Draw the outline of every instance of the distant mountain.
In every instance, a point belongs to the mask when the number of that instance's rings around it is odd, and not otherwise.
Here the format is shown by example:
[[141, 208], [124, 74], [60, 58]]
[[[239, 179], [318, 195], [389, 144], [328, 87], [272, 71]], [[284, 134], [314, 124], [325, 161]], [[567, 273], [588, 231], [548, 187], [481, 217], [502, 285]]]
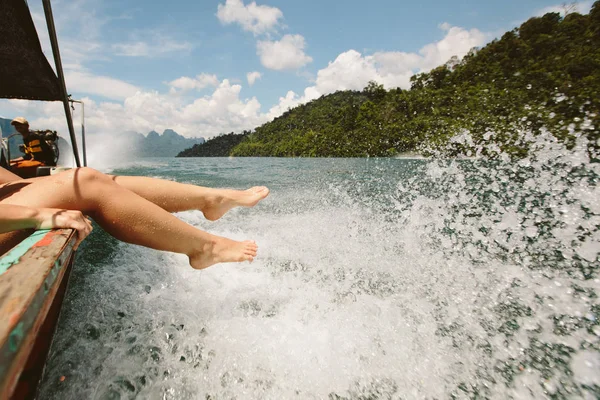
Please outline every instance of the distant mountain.
[[[182, 151], [195, 145], [203, 144], [206, 140], [202, 137], [192, 138], [186, 138], [171, 129], [167, 129], [161, 134], [154, 131], [149, 132], [147, 136], [134, 132], [129, 132], [125, 133], [128, 150], [127, 155], [137, 157], [175, 157]], [[17, 135], [9, 140], [9, 146], [12, 159], [22, 155], [18, 148], [23, 143], [21, 135]], [[17, 131], [14, 128], [10, 123], [12, 119], [0, 118], [0, 132], [5, 139]], [[62, 154], [66, 156], [71, 157], [70, 144], [60, 136], [58, 143]], [[88, 152], [94, 148], [93, 140], [88, 145]], [[42, 129], [45, 127], [33, 127]], [[68, 133], [64, 136], [68, 137]]]
[[147, 136], [137, 133], [129, 133], [133, 142], [134, 154], [140, 157], [174, 157], [180, 152], [187, 148], [202, 144], [206, 141], [203, 137], [191, 138], [186, 138], [171, 129], [165, 129], [162, 135], [154, 131], [149, 132]]
[[[11, 124], [11, 119], [0, 118], [0, 132], [2, 137], [5, 138], [17, 132]], [[9, 142], [10, 154], [20, 154], [19, 149], [18, 151], [18, 146], [23, 143], [21, 136], [16, 136], [10, 139]]]

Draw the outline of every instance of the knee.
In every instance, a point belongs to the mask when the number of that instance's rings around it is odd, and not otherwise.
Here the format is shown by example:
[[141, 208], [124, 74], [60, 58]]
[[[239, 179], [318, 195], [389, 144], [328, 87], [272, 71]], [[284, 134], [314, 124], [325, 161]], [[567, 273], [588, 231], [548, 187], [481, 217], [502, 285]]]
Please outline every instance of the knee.
[[83, 167], [74, 169], [74, 177], [76, 181], [83, 184], [96, 183], [102, 183], [110, 180], [108, 176], [94, 169], [87, 167]]

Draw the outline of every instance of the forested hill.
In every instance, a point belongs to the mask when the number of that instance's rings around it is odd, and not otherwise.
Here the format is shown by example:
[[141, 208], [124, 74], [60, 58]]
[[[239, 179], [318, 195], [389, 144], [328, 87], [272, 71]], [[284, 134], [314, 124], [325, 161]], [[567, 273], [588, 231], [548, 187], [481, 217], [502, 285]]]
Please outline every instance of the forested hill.
[[480, 142], [496, 142], [503, 151], [518, 155], [524, 154], [527, 150], [520, 141], [523, 128], [536, 132], [543, 126], [569, 142], [573, 128], [583, 130], [597, 151], [600, 126], [600, 1], [595, 1], [589, 15], [570, 13], [563, 18], [556, 12], [531, 19], [481, 49], [472, 51], [460, 61], [455, 58], [429, 72], [412, 76], [411, 90], [387, 89], [373, 81], [362, 91], [340, 91], [294, 108], [274, 120], [259, 127], [229, 151], [234, 156], [327, 156], [343, 157], [392, 155], [406, 151], [426, 152], [438, 149], [448, 150], [449, 138], [467, 129], [472, 140], [449, 149], [451, 153], [474, 154]]
[[209, 139], [203, 144], [197, 144], [190, 148], [180, 152], [176, 157], [224, 157], [229, 156], [231, 150], [243, 140], [250, 132], [245, 132], [241, 134], [234, 134], [233, 132], [228, 134], [222, 135]]

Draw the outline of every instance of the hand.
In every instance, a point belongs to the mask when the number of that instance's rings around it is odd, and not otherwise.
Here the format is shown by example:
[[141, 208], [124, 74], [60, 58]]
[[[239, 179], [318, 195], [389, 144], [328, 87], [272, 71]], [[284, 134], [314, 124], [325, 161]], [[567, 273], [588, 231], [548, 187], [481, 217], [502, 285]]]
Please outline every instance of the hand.
[[36, 218], [37, 224], [36, 229], [68, 228], [77, 230], [78, 237], [73, 249], [76, 250], [83, 239], [89, 235], [93, 229], [90, 220], [79, 211], [73, 210], [46, 208], [39, 208]]

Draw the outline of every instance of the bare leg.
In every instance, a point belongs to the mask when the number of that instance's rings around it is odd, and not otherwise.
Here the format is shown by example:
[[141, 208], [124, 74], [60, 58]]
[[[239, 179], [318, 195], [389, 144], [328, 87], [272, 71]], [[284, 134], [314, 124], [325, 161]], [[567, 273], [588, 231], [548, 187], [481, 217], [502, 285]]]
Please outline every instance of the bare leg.
[[89, 215], [110, 234], [123, 241], [161, 250], [180, 253], [188, 255], [192, 267], [199, 269], [221, 262], [230, 262], [251, 261], [256, 254], [257, 246], [253, 241], [238, 242], [201, 231], [183, 222], [162, 208], [114, 182], [110, 177], [88, 168], [80, 168], [71, 170], [49, 177], [11, 182], [0, 189], [0, 203], [37, 207], [61, 208], [79, 210]]
[[22, 180], [23, 178], [20, 177], [4, 168], [0, 167], [0, 184], [2, 184], [14, 181]]
[[166, 180], [145, 177], [125, 176], [109, 176], [118, 184], [130, 190], [170, 212], [176, 212], [194, 209], [200, 210], [209, 221], [217, 220], [232, 208], [237, 206], [252, 207], [269, 194], [269, 189], [263, 186], [253, 187], [245, 191], [224, 189], [216, 189], [188, 184], [184, 184]]

